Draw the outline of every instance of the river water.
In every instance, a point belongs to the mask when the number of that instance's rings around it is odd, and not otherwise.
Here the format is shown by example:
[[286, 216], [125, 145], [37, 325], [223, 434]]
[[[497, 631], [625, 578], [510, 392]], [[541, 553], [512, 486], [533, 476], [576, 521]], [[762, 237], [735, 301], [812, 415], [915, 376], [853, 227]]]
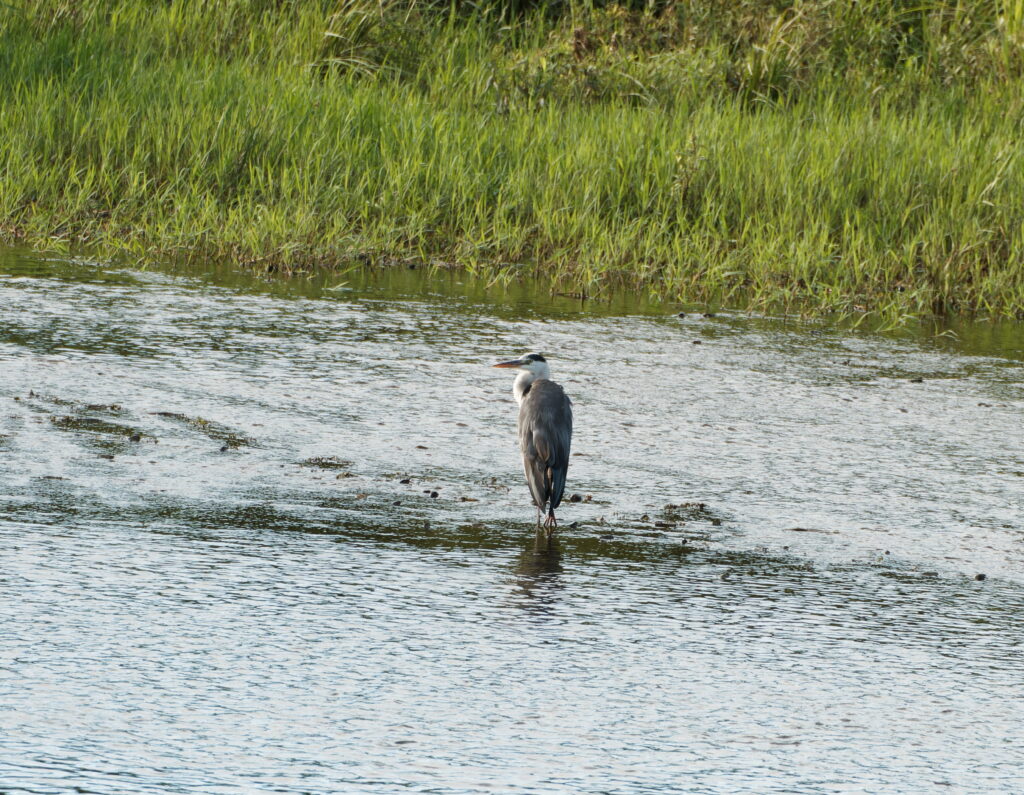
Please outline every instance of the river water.
[[[727, 313], [710, 316], [626, 303], [591, 306], [522, 289], [506, 293], [408, 271], [267, 283], [228, 272], [142, 272], [16, 252], [0, 254], [0, 790], [6, 793], [644, 793], [1023, 792], [1024, 788], [1024, 329], [973, 323], [945, 334], [885, 335]], [[556, 543], [538, 547], [518, 457], [510, 373], [488, 365], [533, 349], [544, 353], [575, 404], [574, 454]]]

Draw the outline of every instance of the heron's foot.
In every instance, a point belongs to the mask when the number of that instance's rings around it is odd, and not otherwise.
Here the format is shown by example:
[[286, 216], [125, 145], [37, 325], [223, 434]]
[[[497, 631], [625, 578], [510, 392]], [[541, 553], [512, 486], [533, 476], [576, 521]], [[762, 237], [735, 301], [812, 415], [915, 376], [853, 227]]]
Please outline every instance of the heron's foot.
[[557, 521], [553, 512], [549, 512], [548, 516], [544, 519], [544, 525], [548, 539], [550, 539], [557, 527]]

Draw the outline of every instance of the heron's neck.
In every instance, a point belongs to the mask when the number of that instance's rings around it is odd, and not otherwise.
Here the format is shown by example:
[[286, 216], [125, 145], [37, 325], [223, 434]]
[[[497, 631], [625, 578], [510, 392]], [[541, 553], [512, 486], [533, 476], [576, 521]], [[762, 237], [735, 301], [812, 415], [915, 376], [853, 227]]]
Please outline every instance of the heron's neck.
[[537, 380], [548, 379], [550, 376], [548, 367], [543, 367], [539, 373], [535, 373], [527, 370], [523, 370], [519, 372], [513, 386], [513, 393], [518, 404], [521, 404], [527, 391], [532, 383]]

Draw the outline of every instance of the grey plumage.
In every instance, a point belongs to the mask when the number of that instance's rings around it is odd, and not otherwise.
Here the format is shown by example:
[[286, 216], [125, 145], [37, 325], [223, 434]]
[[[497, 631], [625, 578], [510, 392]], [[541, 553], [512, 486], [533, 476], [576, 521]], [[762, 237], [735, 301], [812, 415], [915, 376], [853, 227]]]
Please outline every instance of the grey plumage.
[[538, 510], [542, 512], [547, 508], [548, 517], [553, 518], [555, 509], [559, 506], [564, 492], [570, 453], [572, 429], [572, 414], [571, 403], [561, 386], [549, 380], [535, 380], [527, 389], [520, 407], [518, 423], [519, 439], [527, 482]]
[[514, 368], [519, 371], [513, 386], [513, 393], [519, 405], [518, 431], [526, 479], [538, 513], [538, 525], [545, 508], [547, 513], [544, 523], [549, 535], [557, 525], [554, 510], [560, 506], [565, 487], [570, 451], [573, 420], [571, 403], [561, 386], [550, 380], [550, 370], [545, 358], [541, 354], [531, 353], [517, 359], [496, 364], [497, 368]]

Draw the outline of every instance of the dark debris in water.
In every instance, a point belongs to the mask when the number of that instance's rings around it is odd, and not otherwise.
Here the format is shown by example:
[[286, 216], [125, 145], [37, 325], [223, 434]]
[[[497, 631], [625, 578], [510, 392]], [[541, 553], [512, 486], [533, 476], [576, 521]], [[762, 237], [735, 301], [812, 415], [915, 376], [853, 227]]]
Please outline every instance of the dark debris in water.
[[811, 562], [784, 556], [779, 556], [764, 552], [738, 551], [717, 551], [708, 554], [707, 563], [715, 565], [727, 565], [727, 573], [745, 574], [749, 576], [760, 575], [777, 575], [784, 572], [797, 573], [813, 573], [817, 570]]
[[[621, 516], [616, 523], [621, 529], [644, 538], [655, 539], [677, 540], [682, 548], [694, 549], [686, 546], [690, 542], [710, 543], [713, 539], [711, 530], [699, 530], [690, 522], [702, 522], [714, 528], [722, 526], [724, 520], [705, 504], [693, 502], [665, 505], [660, 514], [645, 513], [636, 518]], [[599, 526], [604, 527], [605, 521], [602, 516], [598, 521]], [[685, 536], [677, 535], [685, 531]]]
[[709, 523], [713, 526], [721, 526], [725, 517], [703, 502], [686, 502], [677, 504], [666, 504], [662, 510], [663, 521], [674, 524], [690, 521], [704, 521]]
[[122, 406], [116, 403], [87, 403], [52, 395], [48, 395], [29, 390], [28, 399], [47, 403], [79, 413], [89, 412], [116, 415], [121, 415], [126, 413]]
[[97, 417], [70, 414], [66, 415], [50, 415], [48, 419], [54, 428], [76, 434], [79, 440], [88, 446], [97, 448], [112, 459], [113, 455], [127, 452], [129, 445], [145, 442], [154, 444], [158, 443], [158, 438], [131, 426]]
[[299, 462], [300, 466], [317, 468], [331, 470], [346, 470], [352, 466], [352, 462], [341, 459], [335, 456], [325, 456], [323, 457], [312, 457]]
[[114, 414], [121, 414], [125, 413], [123, 408], [118, 404], [101, 404], [92, 403], [84, 405], [84, 410], [92, 412], [104, 412]]
[[882, 577], [906, 584], [918, 584], [922, 582], [935, 581], [940, 579], [939, 572], [931, 570], [925, 571], [910, 570], [897, 568], [888, 565], [878, 569], [877, 574]]
[[50, 417], [50, 422], [56, 427], [67, 430], [106, 434], [125, 437], [133, 441], [139, 441], [147, 435], [132, 427], [98, 418], [69, 415], [55, 415]]
[[164, 411], [152, 412], [157, 416], [184, 424], [199, 431], [209, 438], [222, 443], [222, 447], [235, 448], [246, 446], [251, 446], [255, 443], [249, 437], [226, 426], [200, 417], [191, 417], [181, 413]]

